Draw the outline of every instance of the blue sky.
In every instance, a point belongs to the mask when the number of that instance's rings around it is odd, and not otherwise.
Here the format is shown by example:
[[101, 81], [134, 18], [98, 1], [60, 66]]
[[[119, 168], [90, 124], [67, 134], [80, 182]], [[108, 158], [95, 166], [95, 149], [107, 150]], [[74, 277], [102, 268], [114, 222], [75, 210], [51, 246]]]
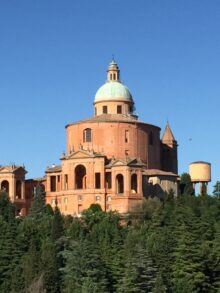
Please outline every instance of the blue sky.
[[70, 122], [82, 119], [93, 115], [93, 101], [96, 90], [106, 81], [106, 69], [113, 53], [121, 69], [121, 78], [133, 94], [137, 111], [141, 120], [160, 126], [163, 132], [167, 119], [179, 144], [179, 173], [187, 172], [190, 162], [200, 160], [212, 162], [212, 181], [210, 188], [220, 176], [220, 137], [219, 133], [220, 83], [220, 0], [190, 0], [140, 0], [136, 1], [126, 0], [113, 0], [109, 1], [99, 0], [64, 0], [0, 0], [0, 131], [1, 135], [0, 164], [16, 163], [25, 165], [28, 171], [27, 178], [42, 176], [47, 165], [58, 164], [61, 153], [65, 150], [65, 125]]

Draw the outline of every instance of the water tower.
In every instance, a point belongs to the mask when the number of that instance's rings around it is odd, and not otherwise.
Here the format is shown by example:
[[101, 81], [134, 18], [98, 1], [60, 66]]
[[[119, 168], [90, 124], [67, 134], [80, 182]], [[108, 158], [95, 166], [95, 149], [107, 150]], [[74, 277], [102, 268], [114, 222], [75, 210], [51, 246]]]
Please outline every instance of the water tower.
[[211, 164], [208, 162], [200, 161], [196, 161], [198, 162], [192, 162], [189, 166], [189, 173], [191, 177], [191, 180], [193, 183], [195, 189], [195, 184], [199, 183], [200, 189], [200, 194], [207, 193], [208, 191], [208, 182], [212, 181], [211, 180]]

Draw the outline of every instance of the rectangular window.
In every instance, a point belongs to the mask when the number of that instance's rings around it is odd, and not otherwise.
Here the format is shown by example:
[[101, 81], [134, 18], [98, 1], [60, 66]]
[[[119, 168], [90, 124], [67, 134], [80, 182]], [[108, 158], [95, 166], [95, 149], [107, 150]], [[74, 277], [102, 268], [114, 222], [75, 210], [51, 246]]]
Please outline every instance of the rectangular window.
[[106, 172], [106, 180], [105, 178], [106, 182], [106, 188], [109, 189], [110, 189], [112, 184], [111, 183], [112, 179], [111, 181], [111, 172]]
[[95, 173], [95, 188], [97, 189], [101, 188], [101, 182], [100, 178], [100, 176], [101, 178], [100, 173]]
[[125, 143], [128, 143], [129, 141], [129, 131], [127, 130], [125, 130]]
[[50, 179], [50, 188], [51, 192], [55, 192], [56, 190], [56, 176], [51, 176]]
[[100, 200], [100, 196], [98, 194], [96, 197], [96, 201], [99, 202]]
[[64, 176], [64, 189], [67, 190], [68, 190], [68, 176], [66, 173]]
[[108, 113], [108, 109], [107, 106], [103, 106], [103, 114], [107, 114]]
[[107, 201], [111, 201], [111, 196], [108, 196], [107, 199]]
[[117, 105], [117, 114], [122, 114], [122, 106], [121, 105]]
[[58, 182], [60, 182], [60, 176], [59, 174], [57, 178]]

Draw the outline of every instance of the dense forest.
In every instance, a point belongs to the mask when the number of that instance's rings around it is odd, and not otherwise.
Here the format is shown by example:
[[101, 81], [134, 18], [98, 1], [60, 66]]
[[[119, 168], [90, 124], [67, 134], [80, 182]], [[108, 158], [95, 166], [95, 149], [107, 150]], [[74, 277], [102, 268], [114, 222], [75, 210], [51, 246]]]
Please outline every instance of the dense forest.
[[37, 186], [33, 205], [28, 216], [23, 218], [15, 216], [15, 206], [10, 202], [6, 193], [1, 192], [0, 197], [0, 291], [5, 293], [36, 292], [100, 293], [105, 292], [131, 293], [148, 292], [160, 293], [167, 292], [184, 293], [197, 292], [220, 292], [220, 202], [217, 196], [202, 195], [202, 196], [187, 195], [190, 190], [183, 190], [182, 195], [174, 197], [171, 190], [167, 196], [166, 200], [162, 201], [156, 198], [147, 198], [133, 215], [121, 218], [116, 212], [104, 213], [96, 203], [85, 211], [80, 218], [65, 217], [60, 214], [58, 207], [53, 210], [49, 205], [45, 205], [44, 196], [40, 186]]

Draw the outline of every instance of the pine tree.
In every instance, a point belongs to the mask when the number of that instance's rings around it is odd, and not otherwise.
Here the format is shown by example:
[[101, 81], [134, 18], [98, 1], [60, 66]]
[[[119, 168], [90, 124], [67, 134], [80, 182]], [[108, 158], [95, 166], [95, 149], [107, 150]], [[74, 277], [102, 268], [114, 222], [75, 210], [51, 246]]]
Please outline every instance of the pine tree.
[[41, 185], [37, 185], [35, 189], [33, 203], [29, 213], [29, 216], [35, 219], [40, 219], [46, 212], [45, 195], [45, 194]]
[[128, 293], [137, 292], [152, 292], [155, 284], [157, 272], [157, 268], [151, 257], [147, 251], [143, 244], [142, 237], [139, 231], [133, 231], [131, 230], [127, 237], [125, 244], [125, 250], [123, 256], [124, 256], [125, 266], [124, 273], [122, 278], [121, 283], [117, 291], [121, 293], [124, 292], [130, 292]]
[[17, 263], [17, 252], [15, 240], [16, 238], [16, 226], [15, 222], [10, 222], [8, 223], [3, 220], [3, 217], [0, 217], [0, 292], [10, 292], [11, 290], [11, 280], [13, 277], [13, 272], [15, 271]]
[[25, 290], [29, 290], [27, 289], [40, 278], [41, 274], [41, 265], [40, 250], [34, 240], [32, 240], [29, 248], [27, 253], [24, 254], [22, 260], [22, 265], [21, 263], [22, 269], [22, 273], [24, 281], [24, 286]]
[[15, 217], [15, 208], [14, 204], [12, 204], [7, 193], [5, 192], [0, 192], [0, 215], [3, 219], [4, 221], [9, 222], [14, 221]]
[[58, 240], [63, 236], [64, 231], [63, 222], [63, 218], [58, 207], [56, 206], [54, 210], [54, 214], [52, 222], [52, 230], [51, 234], [52, 240], [56, 242]]
[[83, 292], [94, 293], [101, 292], [105, 293], [109, 292], [108, 288], [108, 284], [106, 276], [106, 272], [105, 267], [101, 260], [98, 248], [94, 246], [91, 242], [85, 239], [78, 241], [71, 241], [69, 247], [63, 252], [64, 258], [66, 263], [63, 269], [64, 277], [64, 292]]
[[17, 232], [17, 228], [15, 216], [15, 207], [10, 201], [7, 193], [1, 191], [0, 196], [0, 292], [11, 292], [11, 284], [13, 276], [13, 272], [15, 272], [18, 261], [16, 242]]
[[60, 275], [57, 258], [57, 254], [56, 250], [55, 243], [48, 239], [42, 243], [41, 252], [41, 270], [43, 278], [43, 281], [44, 287], [48, 293], [59, 293], [60, 291], [60, 283], [61, 281], [59, 275]]
[[220, 181], [217, 181], [215, 185], [214, 186], [213, 195], [215, 195], [219, 200], [220, 198]]
[[193, 184], [192, 184], [190, 175], [188, 173], [184, 173], [181, 175], [180, 184], [180, 190], [181, 194], [188, 195], [194, 195], [195, 192], [194, 191]]
[[[214, 238], [212, 244], [212, 249], [210, 259], [210, 269], [212, 277], [212, 280], [213, 286], [215, 289], [216, 290], [220, 289], [220, 221], [215, 224], [215, 230], [216, 230]], [[215, 291], [217, 292], [219, 291]]]
[[106, 268], [107, 273], [107, 277], [109, 281], [109, 292], [116, 292], [117, 286], [121, 282], [121, 278], [123, 270], [123, 246], [124, 240], [126, 236], [126, 229], [120, 225], [120, 219], [117, 213], [113, 212], [108, 213], [104, 213], [99, 222], [92, 226], [90, 233], [90, 238], [93, 244], [99, 247], [101, 259], [104, 264]]

